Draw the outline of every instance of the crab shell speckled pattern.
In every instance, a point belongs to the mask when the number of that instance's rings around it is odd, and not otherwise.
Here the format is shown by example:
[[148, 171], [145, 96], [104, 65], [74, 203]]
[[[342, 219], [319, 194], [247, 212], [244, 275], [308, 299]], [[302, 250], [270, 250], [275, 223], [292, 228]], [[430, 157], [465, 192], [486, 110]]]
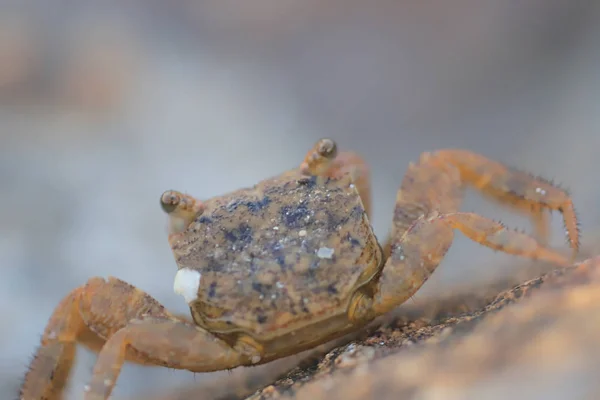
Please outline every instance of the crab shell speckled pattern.
[[337, 179], [302, 175], [296, 169], [261, 182], [252, 188], [239, 190], [204, 202], [205, 210], [183, 233], [177, 235], [171, 243], [179, 270], [174, 288], [187, 299], [196, 323], [216, 333], [246, 332], [263, 339], [339, 315], [347, 313], [348, 303], [356, 289], [371, 280], [381, 267], [382, 257], [380, 248], [369, 222], [359, 195], [349, 176]]

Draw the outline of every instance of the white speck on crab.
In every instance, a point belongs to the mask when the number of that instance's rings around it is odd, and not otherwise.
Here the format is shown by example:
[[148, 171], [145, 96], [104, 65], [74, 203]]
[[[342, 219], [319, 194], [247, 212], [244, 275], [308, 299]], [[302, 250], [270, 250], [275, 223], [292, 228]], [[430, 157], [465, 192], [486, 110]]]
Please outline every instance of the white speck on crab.
[[354, 190], [355, 186], [354, 184], [350, 184], [349, 186], [352, 190], [353, 188]]
[[540, 193], [538, 194], [544, 195], [546, 194], [546, 190], [543, 189], [539, 187], [535, 189], [536, 193]]
[[56, 339], [57, 337], [57, 335], [55, 331], [51, 331], [47, 336], [47, 339], [52, 340]]
[[263, 300], [264, 299], [264, 295], [262, 294], [260, 294], [259, 297], [260, 300]]
[[271, 297], [271, 299], [276, 299], [277, 297], [277, 295], [276, 294], [272, 294]]
[[318, 249], [317, 253], [316, 253], [318, 257], [322, 259], [325, 258], [330, 259], [332, 258], [334, 253], [334, 248], [322, 247]]
[[280, 289], [284, 288], [285, 285], [281, 282], [278, 281], [276, 284], [276, 287]]
[[198, 295], [198, 289], [200, 284], [201, 276], [200, 272], [187, 268], [181, 268], [176, 274], [174, 282], [174, 292], [184, 297], [185, 301], [189, 304], [197, 299]]
[[277, 226], [273, 227], [273, 230], [277, 230], [276, 231], [280, 229], [278, 228], [280, 227]]
[[251, 362], [254, 364], [258, 363], [259, 361], [260, 363], [261, 357], [259, 355], [255, 355], [251, 357]]
[[298, 234], [301, 237], [303, 237], [307, 235], [307, 231], [305, 230], [300, 230]]
[[104, 381], [104, 385], [108, 387], [109, 386], [111, 386], [113, 382], [112, 381], [111, 379], [105, 379]]

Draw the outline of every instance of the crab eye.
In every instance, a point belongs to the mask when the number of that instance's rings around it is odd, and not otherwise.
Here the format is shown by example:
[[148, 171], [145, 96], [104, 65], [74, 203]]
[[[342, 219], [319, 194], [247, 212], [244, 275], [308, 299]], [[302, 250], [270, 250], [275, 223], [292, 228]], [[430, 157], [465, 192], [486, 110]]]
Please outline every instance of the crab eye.
[[162, 194], [160, 201], [162, 209], [168, 214], [173, 212], [181, 202], [181, 199], [178, 193], [174, 191], [167, 191]]
[[334, 159], [337, 154], [337, 147], [336, 143], [332, 139], [324, 138], [319, 141], [317, 145], [317, 151], [319, 155], [325, 158], [330, 159]]

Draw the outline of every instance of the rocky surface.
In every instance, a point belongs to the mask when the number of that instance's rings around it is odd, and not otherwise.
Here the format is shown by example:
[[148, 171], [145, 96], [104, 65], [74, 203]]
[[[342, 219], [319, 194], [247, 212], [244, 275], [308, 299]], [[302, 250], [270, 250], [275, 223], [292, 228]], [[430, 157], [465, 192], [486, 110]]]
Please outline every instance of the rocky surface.
[[[516, 285], [508, 281], [435, 300], [401, 309], [399, 313], [378, 322], [365, 331], [304, 357], [300, 364], [282, 375], [298, 359], [269, 364], [262, 369], [246, 369], [243, 373], [159, 398], [163, 400], [204, 399], [239, 399], [256, 400], [279, 399], [409, 399], [591, 399], [600, 396], [600, 298], [600, 257], [594, 257], [568, 268], [552, 270]], [[248, 391], [257, 386], [264, 387], [247, 397]], [[502, 286], [511, 288], [499, 291]]]

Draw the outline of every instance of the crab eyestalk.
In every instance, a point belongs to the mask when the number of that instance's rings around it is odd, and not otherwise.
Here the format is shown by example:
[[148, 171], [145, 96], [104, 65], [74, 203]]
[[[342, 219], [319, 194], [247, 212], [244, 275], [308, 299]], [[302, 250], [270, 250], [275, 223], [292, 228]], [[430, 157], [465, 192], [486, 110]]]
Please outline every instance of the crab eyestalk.
[[303, 174], [310, 175], [323, 175], [330, 168], [331, 164], [337, 155], [337, 144], [331, 139], [325, 138], [318, 141], [306, 155], [303, 162], [300, 167]]
[[164, 192], [161, 197], [160, 202], [162, 208], [169, 217], [169, 234], [179, 233], [185, 230], [194, 220], [197, 217], [203, 213], [204, 209], [202, 202], [189, 195], [178, 192], [176, 191], [170, 190]]

